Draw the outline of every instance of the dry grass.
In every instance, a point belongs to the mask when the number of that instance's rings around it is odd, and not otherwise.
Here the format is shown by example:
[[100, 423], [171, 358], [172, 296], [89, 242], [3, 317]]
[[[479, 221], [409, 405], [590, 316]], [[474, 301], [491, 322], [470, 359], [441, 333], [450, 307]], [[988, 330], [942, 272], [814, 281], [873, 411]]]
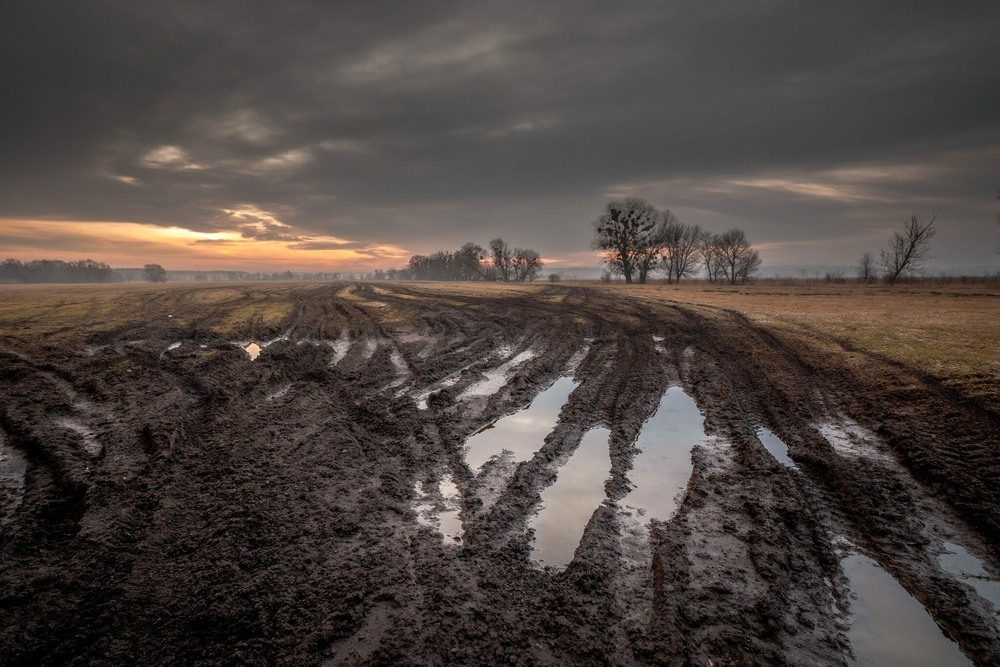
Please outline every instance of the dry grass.
[[954, 285], [880, 286], [811, 284], [789, 286], [761, 285], [728, 287], [692, 284], [688, 285], [600, 286], [606, 289], [659, 301], [671, 301], [694, 307], [736, 311], [779, 334], [812, 338], [818, 343], [834, 341], [907, 365], [930, 375], [995, 409], [1000, 409], [1000, 288], [995, 285]]

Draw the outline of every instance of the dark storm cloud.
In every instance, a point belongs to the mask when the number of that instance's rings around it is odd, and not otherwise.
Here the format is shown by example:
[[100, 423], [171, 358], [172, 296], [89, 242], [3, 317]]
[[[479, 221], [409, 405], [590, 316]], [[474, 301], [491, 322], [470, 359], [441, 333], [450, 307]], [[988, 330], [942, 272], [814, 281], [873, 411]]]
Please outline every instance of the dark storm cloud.
[[[32, 2], [4, 3], [0, 71], [8, 103], [0, 106], [0, 217], [47, 217], [179, 224], [197, 230], [234, 229], [252, 238], [295, 241], [297, 236], [329, 235], [362, 243], [393, 243], [419, 250], [502, 235], [551, 255], [587, 248], [588, 226], [607, 194], [631, 189], [693, 216], [746, 226], [760, 238], [823, 236], [810, 228], [866, 211], [882, 217], [925, 197], [981, 215], [1000, 176], [1000, 75], [994, 54], [1000, 4], [985, 3], [804, 3], [800, 2], [546, 3], [108, 2]], [[247, 206], [274, 215], [274, 221], [247, 226], [225, 212]], [[907, 178], [878, 178], [877, 171], [914, 166]]]

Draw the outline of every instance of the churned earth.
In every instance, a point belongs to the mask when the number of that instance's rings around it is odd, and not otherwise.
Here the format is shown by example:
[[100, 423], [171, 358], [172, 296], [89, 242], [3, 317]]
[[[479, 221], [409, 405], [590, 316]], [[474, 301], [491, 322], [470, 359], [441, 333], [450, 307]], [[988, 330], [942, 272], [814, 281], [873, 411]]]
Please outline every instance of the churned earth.
[[516, 287], [402, 283], [6, 289], [0, 332], [0, 649], [5, 664], [167, 663], [314, 664], [655, 664], [688, 665], [1000, 664], [1000, 417], [992, 403], [971, 397], [924, 370], [831, 337], [793, 335], [728, 307], [688, 302], [665, 295], [576, 284]]

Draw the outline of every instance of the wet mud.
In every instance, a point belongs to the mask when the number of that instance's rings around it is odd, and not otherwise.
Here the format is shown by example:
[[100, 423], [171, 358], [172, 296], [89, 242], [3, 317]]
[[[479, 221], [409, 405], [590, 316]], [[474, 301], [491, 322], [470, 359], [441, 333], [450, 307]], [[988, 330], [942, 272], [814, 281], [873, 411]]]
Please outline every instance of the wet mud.
[[[0, 335], [0, 649], [4, 664], [548, 664], [789, 665], [906, 664], [914, 647], [906, 640], [873, 641], [868, 629], [891, 617], [911, 625], [877, 633], [881, 638], [919, 632], [942, 658], [957, 664], [1000, 665], [1000, 557], [1000, 417], [920, 373], [855, 350], [768, 331], [729, 311], [626, 298], [591, 287], [557, 286], [520, 290], [462, 290], [415, 284], [299, 286], [290, 316], [272, 329], [250, 324], [237, 341], [212, 335], [211, 318], [146, 317], [72, 342]], [[536, 423], [529, 406], [553, 386], [561, 390]], [[657, 463], [668, 448], [681, 450], [681, 462]], [[674, 423], [665, 399], [684, 400]], [[178, 312], [165, 296], [162, 313]]]

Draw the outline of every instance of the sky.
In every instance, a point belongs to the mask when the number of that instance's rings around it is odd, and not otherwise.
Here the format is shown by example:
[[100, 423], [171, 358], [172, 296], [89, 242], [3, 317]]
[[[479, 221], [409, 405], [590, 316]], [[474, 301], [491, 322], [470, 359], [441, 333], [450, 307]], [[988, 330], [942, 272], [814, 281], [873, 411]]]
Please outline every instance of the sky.
[[456, 2], [196, 1], [177, 2], [5, 0], [0, 15], [0, 257], [94, 259], [119, 267], [157, 262], [169, 269], [367, 270], [403, 266], [411, 255], [502, 237], [511, 245], [538, 249], [550, 269], [597, 265], [591, 225], [611, 197], [638, 196], [710, 231], [744, 228], [766, 265], [853, 265], [864, 251], [877, 252], [910, 216], [939, 214], [930, 267], [997, 266], [1000, 165], [1000, 2], [815, 2], [770, 0], [631, 2]]

